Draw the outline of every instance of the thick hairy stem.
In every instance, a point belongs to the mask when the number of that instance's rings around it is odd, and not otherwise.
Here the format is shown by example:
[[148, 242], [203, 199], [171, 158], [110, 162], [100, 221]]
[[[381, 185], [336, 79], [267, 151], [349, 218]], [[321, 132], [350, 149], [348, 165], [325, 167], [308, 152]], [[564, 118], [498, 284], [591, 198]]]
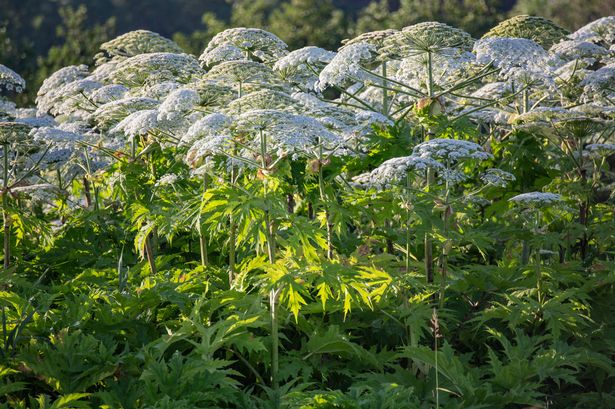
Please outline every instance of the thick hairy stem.
[[528, 241], [527, 240], [523, 240], [522, 244], [521, 265], [526, 265], [529, 263], [530, 259], [531, 248]]
[[410, 194], [411, 182], [410, 173], [408, 173], [406, 177], [406, 189], [407, 187], [406, 196], [407, 201], [406, 208], [407, 213], [406, 216], [406, 248], [405, 267], [405, 271], [408, 273], [410, 270], [410, 257], [411, 235], [411, 206], [411, 198]]
[[[536, 284], [538, 304], [542, 306], [542, 272], [540, 254], [540, 246], [536, 246], [534, 253], [534, 257], [536, 280]], [[540, 213], [537, 209], [535, 217], [535, 224], [534, 229], [535, 227], [536, 234], [539, 234], [540, 222]]]
[[202, 227], [199, 227], [199, 244], [201, 260], [201, 265], [205, 268], [208, 264], [208, 256], [207, 243]]
[[[208, 264], [208, 255], [207, 240], [205, 236], [205, 232], [201, 222], [201, 216], [199, 212], [198, 234], [199, 232], [199, 245], [201, 260], [201, 265], [205, 268]], [[203, 181], [203, 194], [205, 194], [208, 188], [208, 180], [206, 174]]]
[[156, 268], [153, 250], [151, 240], [151, 234], [146, 237], [145, 242], [145, 251], [148, 262], [152, 276], [156, 274]]
[[[4, 270], [8, 269], [10, 265], [10, 229], [11, 223], [10, 216], [7, 211], [3, 209], [3, 228], [4, 250]], [[6, 209], [6, 191], [3, 194], [3, 205]]]
[[231, 215], [229, 220], [230, 224], [229, 237], [229, 282], [233, 282], [236, 272], [236, 266], [235, 268], [236, 260], [236, 250], [235, 246], [236, 236], [236, 224], [232, 215]]
[[279, 407], [279, 398], [278, 394], [279, 388], [279, 332], [278, 315], [279, 293], [275, 288], [270, 291], [270, 304], [271, 326], [272, 347], [271, 354], [271, 380], [272, 388], [275, 392], [275, 408]]
[[432, 54], [431, 52], [427, 52], [428, 56], [427, 66], [428, 74], [428, 95], [430, 98], [433, 97], [434, 93], [433, 74], [432, 58]]
[[[275, 287], [271, 289], [269, 296], [271, 324], [271, 339], [272, 343], [271, 354], [271, 382], [275, 395], [274, 407], [279, 408], [279, 336], [278, 308], [279, 300], [279, 289]], [[273, 265], [275, 262], [275, 228], [271, 218], [270, 212], [267, 208], [264, 213], [265, 233], [269, 263]], [[267, 147], [267, 143], [265, 134], [260, 130], [261, 160], [261, 165], [264, 171], [267, 167], [266, 159]], [[267, 203], [268, 189], [268, 183], [266, 175], [263, 179], [263, 193], [265, 201]]]
[[84, 190], [85, 202], [86, 208], [88, 208], [92, 205], [91, 190], [90, 183], [86, 174], [83, 178], [83, 184]]
[[[584, 201], [579, 208], [579, 223], [587, 228], [589, 216], [589, 201]], [[582, 261], [586, 261], [588, 251], [589, 243], [588, 236], [585, 230], [581, 239], [580, 238], [579, 248], [580, 256]]]
[[2, 202], [3, 225], [4, 263], [4, 270], [8, 269], [10, 265], [10, 234], [11, 220], [8, 211], [8, 177], [9, 169], [8, 146], [4, 143], [3, 148], [4, 165], [3, 168], [3, 179]]
[[448, 272], [448, 255], [451, 248], [451, 242], [450, 244], [448, 234], [449, 232], [448, 227], [450, 214], [448, 213], [452, 211], [449, 204], [449, 185], [447, 180], [446, 184], [445, 205], [443, 217], [443, 234], [446, 240], [443, 245], [441, 259], [441, 272], [440, 295], [440, 308], [442, 309], [444, 306], [446, 283]]
[[326, 205], [326, 198], [324, 188], [324, 182], [322, 160], [322, 144], [320, 148], [319, 161], [318, 167], [319, 169], [319, 173], [318, 177], [320, 198], [323, 207], [325, 212], [327, 235], [327, 258], [332, 260], [333, 256], [333, 246], [332, 242], [333, 236], [333, 226], [331, 222], [330, 214], [327, 206]]
[[[229, 284], [233, 282], [236, 274], [236, 266], [235, 268], [236, 260], [236, 232], [237, 228], [235, 220], [232, 214], [229, 217]], [[230, 181], [233, 186], [237, 177], [237, 168], [233, 165], [231, 167]], [[236, 146], [233, 149], [233, 155], [236, 155]]]
[[[433, 249], [431, 237], [430, 233], [427, 230], [424, 234], [424, 265], [427, 283], [433, 283], [434, 279], [433, 262]], [[433, 176], [433, 171], [428, 167], [426, 178], [426, 183], [428, 192]]]
[[383, 107], [382, 112], [383, 115], [387, 115], [389, 110], [389, 97], [387, 87], [387, 79], [386, 81], [387, 73], [387, 62], [385, 61], [382, 65], [382, 82], [383, 90], [382, 88], [383, 96], [382, 103]]

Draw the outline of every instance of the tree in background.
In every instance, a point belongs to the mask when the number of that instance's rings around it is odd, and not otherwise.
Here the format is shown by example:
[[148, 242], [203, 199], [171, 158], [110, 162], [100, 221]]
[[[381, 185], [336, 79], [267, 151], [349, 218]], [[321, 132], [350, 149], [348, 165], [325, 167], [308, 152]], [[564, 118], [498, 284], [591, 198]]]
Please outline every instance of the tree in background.
[[202, 29], [198, 29], [188, 34], [180, 32], [174, 34], [173, 39], [178, 45], [188, 53], [198, 55], [202, 52], [206, 45], [215, 35], [228, 27], [226, 22], [218, 18], [214, 13], [209, 12], [202, 15], [202, 23], [204, 27]]
[[512, 16], [520, 14], [534, 15], [544, 17], [552, 20], [563, 27], [572, 30], [582, 26], [591, 21], [601, 17], [615, 14], [615, 0], [519, 0], [512, 9], [510, 15]]
[[390, 0], [375, 0], [359, 13], [354, 31], [355, 35], [365, 32], [390, 28], [399, 28], [425, 21], [437, 21], [461, 28], [475, 36], [479, 36], [501, 19], [503, 5], [500, 0], [401, 0], [396, 9]]
[[346, 37], [348, 32], [348, 24], [343, 11], [335, 7], [332, 0], [292, 0], [281, 5], [273, 11], [269, 19], [269, 29], [289, 44], [290, 49], [303, 47], [309, 44], [316, 44], [321, 47], [329, 49], [335, 49], [340, 46], [340, 41]]
[[68, 65], [88, 64], [99, 49], [100, 44], [115, 36], [116, 26], [115, 18], [111, 18], [102, 24], [97, 24], [87, 27], [87, 8], [84, 4], [76, 8], [68, 6], [58, 9], [62, 22], [56, 29], [56, 35], [61, 41], [59, 45], [52, 46], [45, 57], [39, 57], [37, 61], [38, 70], [34, 79], [35, 83], [29, 87], [29, 95], [33, 97], [44, 79], [57, 70]]

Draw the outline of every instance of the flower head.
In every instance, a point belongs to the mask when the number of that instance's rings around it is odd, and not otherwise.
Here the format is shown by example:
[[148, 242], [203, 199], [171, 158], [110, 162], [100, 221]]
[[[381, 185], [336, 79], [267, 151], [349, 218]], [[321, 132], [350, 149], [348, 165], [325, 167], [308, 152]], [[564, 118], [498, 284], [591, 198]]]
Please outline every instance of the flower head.
[[475, 159], [480, 161], [489, 159], [493, 156], [488, 153], [479, 145], [473, 142], [462, 140], [435, 138], [422, 143], [416, 146], [413, 151], [413, 154], [425, 158], [441, 159], [441, 160], [454, 163], [462, 160]]
[[157, 33], [146, 30], [135, 30], [119, 36], [114, 39], [101, 44], [99, 53], [94, 57], [97, 66], [114, 59], [122, 59], [132, 57], [141, 54], [164, 52], [167, 53], [183, 53], [183, 50], [173, 41], [161, 36]]
[[241, 50], [248, 57], [254, 58], [258, 61], [269, 63], [274, 61], [284, 56], [287, 52], [287, 45], [279, 38], [275, 35], [264, 30], [253, 28], [232, 28], [223, 31], [214, 36], [199, 59], [204, 62], [211, 54], [217, 48], [224, 45], [231, 45]]
[[521, 206], [535, 208], [542, 207], [546, 207], [550, 205], [555, 204], [562, 201], [561, 195], [552, 193], [544, 192], [530, 192], [517, 195], [509, 199], [509, 201]]
[[0, 65], [0, 89], [4, 88], [5, 90], [10, 91], [14, 91], [20, 93], [25, 89], [26, 83], [24, 79], [18, 74], [9, 68], [1, 64]]
[[494, 27], [485, 34], [482, 38], [496, 38], [500, 37], [515, 38], [523, 38], [531, 40], [539, 44], [544, 48], [547, 49], [564, 38], [570, 33], [546, 18], [524, 15], [518, 15], [503, 21]]

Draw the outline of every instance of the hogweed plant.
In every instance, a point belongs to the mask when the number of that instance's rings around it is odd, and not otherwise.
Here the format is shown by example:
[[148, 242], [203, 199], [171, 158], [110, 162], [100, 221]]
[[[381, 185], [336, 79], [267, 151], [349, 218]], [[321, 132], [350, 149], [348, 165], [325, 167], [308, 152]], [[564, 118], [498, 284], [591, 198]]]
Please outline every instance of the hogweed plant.
[[[0, 379], [8, 407], [59, 405], [149, 408], [325, 408], [510, 407], [514, 406], [611, 407], [614, 400], [611, 349], [613, 262], [613, 100], [615, 20], [608, 16], [570, 33], [545, 19], [522, 16], [503, 21], [479, 40], [450, 25], [433, 22], [359, 34], [333, 51], [310, 45], [294, 51], [273, 33], [251, 28], [232, 28], [215, 35], [198, 58], [185, 53], [176, 43], [148, 30], [133, 31], [103, 44], [91, 65], [68, 66], [50, 75], [37, 92], [37, 109], [18, 108], [9, 98], [26, 85], [16, 73], [0, 65], [0, 128], [4, 265], [16, 273], [0, 278], [4, 351]], [[90, 375], [76, 379], [73, 369]]]

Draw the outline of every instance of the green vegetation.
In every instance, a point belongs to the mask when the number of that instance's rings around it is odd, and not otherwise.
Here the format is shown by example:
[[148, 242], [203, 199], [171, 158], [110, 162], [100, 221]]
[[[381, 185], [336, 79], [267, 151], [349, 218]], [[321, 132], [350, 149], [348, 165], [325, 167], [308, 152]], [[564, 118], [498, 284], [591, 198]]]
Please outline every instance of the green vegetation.
[[[435, 10], [402, 0], [400, 10], [390, 13], [395, 29], [359, 32], [385, 16], [382, 1], [357, 14], [356, 24], [324, 0], [318, 13], [303, 16], [311, 2], [233, 2], [230, 24], [252, 23], [288, 31], [289, 44], [273, 33], [258, 28], [230, 27], [213, 14], [205, 14], [206, 29], [171, 39], [142, 28], [102, 42], [119, 26], [120, 18], [90, 26], [84, 8], [62, 8], [62, 45], [54, 46], [40, 67], [46, 77], [36, 92], [35, 108], [21, 107], [13, 101], [27, 83], [13, 68], [0, 64], [0, 199], [3, 267], [0, 271], [0, 409], [98, 408], [103, 409], [300, 409], [615, 408], [615, 117], [615, 15], [568, 30], [545, 18], [517, 16], [480, 29], [483, 39], [446, 23], [405, 21], [449, 9], [445, 1]], [[445, 15], [475, 25], [477, 15], [451, 9]], [[485, 3], [463, 2], [464, 7], [480, 9]], [[338, 48], [336, 38], [355, 33]], [[306, 21], [313, 30], [293, 30]], [[187, 54], [181, 46], [199, 47]]]

